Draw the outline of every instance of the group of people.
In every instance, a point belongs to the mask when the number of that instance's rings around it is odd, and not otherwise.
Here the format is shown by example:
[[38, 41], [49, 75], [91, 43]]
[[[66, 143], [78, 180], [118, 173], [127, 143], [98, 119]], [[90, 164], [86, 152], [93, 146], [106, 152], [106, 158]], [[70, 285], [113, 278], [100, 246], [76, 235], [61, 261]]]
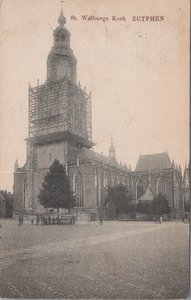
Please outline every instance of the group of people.
[[158, 217], [155, 218], [154, 216], [153, 221], [156, 223], [162, 224], [162, 216]]
[[57, 224], [59, 223], [59, 219], [54, 216], [50, 216], [49, 214], [49, 216], [41, 215], [36, 215], [36, 216], [35, 220], [32, 216], [31, 222], [32, 226], [34, 224], [38, 225], [42, 224], [44, 225], [53, 224]]

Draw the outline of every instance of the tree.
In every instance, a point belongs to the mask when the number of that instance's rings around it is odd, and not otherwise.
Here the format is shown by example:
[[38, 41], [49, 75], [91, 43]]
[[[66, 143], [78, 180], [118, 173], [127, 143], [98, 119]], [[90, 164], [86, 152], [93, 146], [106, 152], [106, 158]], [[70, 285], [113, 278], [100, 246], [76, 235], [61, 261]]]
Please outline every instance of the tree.
[[132, 202], [133, 198], [131, 194], [130, 194], [125, 186], [121, 184], [119, 184], [108, 188], [106, 198], [106, 206], [109, 207], [113, 207], [115, 211], [115, 214], [127, 213], [127, 214], [133, 210]]
[[143, 214], [150, 215], [153, 213], [153, 201], [139, 201], [139, 203], [137, 205], [137, 210], [138, 212]]
[[162, 194], [158, 194], [154, 199], [153, 204], [153, 210], [156, 215], [169, 214], [171, 212], [171, 208], [167, 199], [166, 200], [166, 195], [165, 195], [161, 193]]
[[9, 191], [8, 193], [7, 190], [1, 190], [0, 193], [2, 194], [5, 199], [5, 208], [3, 216], [5, 218], [12, 218], [13, 214], [13, 193], [12, 195]]
[[42, 185], [42, 188], [39, 193], [38, 197], [40, 204], [44, 206], [46, 208], [52, 208], [57, 209], [58, 217], [59, 215], [59, 209], [62, 208], [70, 209], [70, 208], [74, 207], [74, 199], [73, 192], [71, 191], [68, 177], [66, 174], [65, 167], [57, 160], [55, 160], [52, 165], [51, 165], [49, 170], [45, 176], [44, 181]]

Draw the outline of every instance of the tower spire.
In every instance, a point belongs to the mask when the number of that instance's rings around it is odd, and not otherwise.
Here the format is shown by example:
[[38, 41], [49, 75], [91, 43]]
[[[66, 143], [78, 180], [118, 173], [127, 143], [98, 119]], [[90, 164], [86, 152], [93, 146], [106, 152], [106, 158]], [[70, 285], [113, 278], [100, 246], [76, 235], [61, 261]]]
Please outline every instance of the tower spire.
[[111, 141], [109, 149], [109, 156], [112, 160], [116, 160], [115, 153], [115, 148], [113, 143], [112, 134], [111, 136]]
[[63, 6], [64, 0], [60, 0], [61, 6], [61, 10], [60, 15], [58, 19], [59, 26], [62, 27], [65, 25], [66, 21], [66, 19], [63, 14]]
[[63, 11], [63, 6], [64, 0], [60, 0], [61, 6], [61, 11]]

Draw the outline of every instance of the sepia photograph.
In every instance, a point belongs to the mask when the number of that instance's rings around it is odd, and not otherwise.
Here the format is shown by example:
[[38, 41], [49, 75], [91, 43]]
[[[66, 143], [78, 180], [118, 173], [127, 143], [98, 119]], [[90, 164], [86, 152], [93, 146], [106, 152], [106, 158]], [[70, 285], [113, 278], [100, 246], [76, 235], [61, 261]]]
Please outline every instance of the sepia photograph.
[[189, 107], [190, 27], [190, 2], [185, 0], [0, 0], [0, 299], [190, 299], [189, 241], [190, 217]]

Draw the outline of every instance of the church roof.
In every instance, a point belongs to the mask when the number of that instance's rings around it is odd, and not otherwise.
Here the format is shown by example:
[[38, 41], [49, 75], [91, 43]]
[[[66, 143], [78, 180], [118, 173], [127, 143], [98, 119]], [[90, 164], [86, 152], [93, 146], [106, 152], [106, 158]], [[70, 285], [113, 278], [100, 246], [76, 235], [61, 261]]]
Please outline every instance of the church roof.
[[85, 148], [84, 148], [80, 151], [79, 156], [80, 162], [99, 162], [107, 165], [114, 166], [122, 170], [124, 170], [125, 167], [117, 163], [117, 161], [115, 161], [112, 159], [104, 155]]
[[165, 153], [152, 154], [148, 155], [140, 155], [135, 171], [142, 171], [160, 169], [164, 169], [171, 168], [172, 166], [170, 159], [167, 152], [163, 152]]
[[150, 201], [154, 200], [154, 195], [150, 188], [148, 187], [147, 186], [145, 193], [137, 200], [140, 201]]

